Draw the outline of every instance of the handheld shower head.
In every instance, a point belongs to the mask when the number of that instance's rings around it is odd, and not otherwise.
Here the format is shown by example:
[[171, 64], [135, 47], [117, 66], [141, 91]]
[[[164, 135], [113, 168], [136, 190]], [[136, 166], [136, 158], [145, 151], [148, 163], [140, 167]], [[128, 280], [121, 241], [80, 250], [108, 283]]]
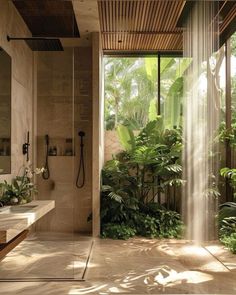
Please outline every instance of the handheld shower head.
[[80, 131], [79, 130], [78, 135], [80, 138], [80, 155], [78, 175], [77, 174], [76, 184], [77, 188], [81, 188], [84, 187], [85, 183], [85, 171], [84, 154], [84, 148], [83, 137], [85, 136], [85, 132], [84, 131]]
[[49, 145], [49, 135], [47, 135], [49, 134], [45, 135], [45, 139], [46, 145]]
[[42, 176], [44, 180], [48, 180], [50, 177], [50, 172], [48, 164], [48, 160], [49, 146], [49, 136], [47, 133], [45, 136], [46, 153], [46, 157], [45, 161], [44, 170], [42, 174]]
[[77, 134], [81, 137], [84, 137], [85, 136], [85, 132], [81, 131]]

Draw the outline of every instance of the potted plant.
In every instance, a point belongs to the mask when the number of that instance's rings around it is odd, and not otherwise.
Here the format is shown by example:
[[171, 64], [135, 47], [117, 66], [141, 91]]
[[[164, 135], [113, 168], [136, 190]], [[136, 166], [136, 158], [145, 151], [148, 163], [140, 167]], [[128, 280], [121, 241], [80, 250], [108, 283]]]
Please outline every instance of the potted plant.
[[10, 184], [6, 181], [0, 183], [0, 201], [5, 205], [21, 205], [29, 202], [32, 201], [33, 195], [33, 194], [38, 192], [35, 185], [32, 180], [34, 174], [41, 174], [44, 170], [44, 168], [37, 168], [33, 170], [32, 170], [30, 165], [29, 165], [25, 167], [24, 166], [23, 175], [21, 176], [17, 176], [13, 178]]

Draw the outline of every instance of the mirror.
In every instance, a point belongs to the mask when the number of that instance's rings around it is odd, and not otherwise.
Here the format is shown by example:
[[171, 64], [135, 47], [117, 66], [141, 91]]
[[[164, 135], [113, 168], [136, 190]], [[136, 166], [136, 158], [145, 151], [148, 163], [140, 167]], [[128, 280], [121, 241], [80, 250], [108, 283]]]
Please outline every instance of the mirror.
[[11, 174], [11, 57], [0, 47], [0, 174]]

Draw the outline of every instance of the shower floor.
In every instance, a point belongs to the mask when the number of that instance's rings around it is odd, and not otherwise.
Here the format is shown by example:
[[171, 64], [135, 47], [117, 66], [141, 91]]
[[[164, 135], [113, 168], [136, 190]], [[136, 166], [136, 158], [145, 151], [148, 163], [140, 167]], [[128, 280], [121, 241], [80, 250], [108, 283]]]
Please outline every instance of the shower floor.
[[92, 239], [89, 237], [84, 237], [80, 235], [72, 234], [50, 233], [38, 233], [30, 236], [21, 243], [0, 262], [0, 280], [46, 280], [50, 279], [61, 280], [83, 280], [86, 272], [86, 269], [92, 245]]
[[[212, 243], [203, 247], [197, 247], [186, 241], [180, 240], [155, 240], [139, 238], [135, 238], [127, 241], [123, 241], [100, 239], [94, 239], [93, 251], [92, 252], [86, 274], [86, 280], [79, 282], [72, 281], [68, 282], [0, 282], [0, 294], [9, 295], [55, 295], [87, 295], [95, 294], [99, 295], [116, 294], [226, 294], [236, 294], [236, 255], [232, 254], [219, 243]], [[58, 266], [50, 265], [53, 270]]]

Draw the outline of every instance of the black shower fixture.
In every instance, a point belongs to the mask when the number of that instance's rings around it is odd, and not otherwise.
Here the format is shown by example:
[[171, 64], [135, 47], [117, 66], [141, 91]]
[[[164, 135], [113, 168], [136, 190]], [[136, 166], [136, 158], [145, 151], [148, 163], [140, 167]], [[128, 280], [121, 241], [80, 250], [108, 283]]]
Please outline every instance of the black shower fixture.
[[59, 38], [41, 37], [28, 37], [30, 38], [13, 37], [7, 36], [7, 38], [8, 42], [13, 41], [25, 41], [32, 51], [62, 51], [64, 50], [60, 40]]
[[83, 137], [85, 136], [85, 132], [84, 131], [80, 131], [79, 130], [78, 135], [80, 138], [80, 159], [78, 172], [76, 181], [76, 185], [79, 189], [83, 187], [84, 187], [85, 183], [85, 171], [84, 154], [84, 144]]
[[44, 170], [42, 174], [42, 177], [44, 180], [48, 180], [50, 177], [50, 172], [48, 163], [49, 149], [49, 136], [47, 133], [45, 136], [45, 142], [46, 150], [45, 161]]
[[27, 163], [29, 160], [29, 145], [30, 147], [29, 138], [29, 130], [27, 133], [27, 142], [24, 143], [22, 147], [23, 156], [24, 155], [26, 155], [27, 159]]

